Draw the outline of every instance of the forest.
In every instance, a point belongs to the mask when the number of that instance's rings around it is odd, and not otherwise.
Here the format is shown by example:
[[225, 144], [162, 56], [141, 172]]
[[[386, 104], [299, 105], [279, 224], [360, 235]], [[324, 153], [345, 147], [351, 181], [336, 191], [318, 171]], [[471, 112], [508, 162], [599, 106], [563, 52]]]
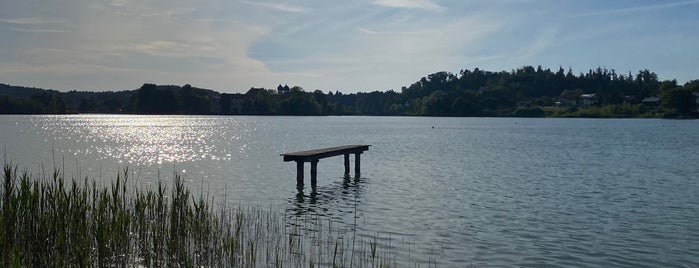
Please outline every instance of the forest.
[[529, 117], [647, 117], [696, 118], [699, 98], [699, 80], [693, 80], [681, 85], [675, 80], [659, 80], [657, 74], [648, 70], [641, 70], [636, 73], [619, 74], [614, 69], [596, 68], [583, 73], [575, 74], [570, 70], [526, 66], [510, 71], [483, 71], [478, 68], [461, 70], [458, 74], [447, 72], [437, 72], [421, 78], [411, 85], [402, 87], [399, 92], [394, 90], [352, 93], [347, 93], [318, 90], [308, 91], [298, 86], [279, 85], [276, 89], [252, 88], [243, 94], [220, 93], [213, 90], [187, 86], [145, 84], [138, 89], [113, 92], [60, 91], [20, 87], [0, 84], [0, 114], [54, 114], [77, 113], [156, 114], [234, 115], [365, 115], [396, 116], [450, 116], [469, 117], [482, 116], [497, 117], [506, 116]]

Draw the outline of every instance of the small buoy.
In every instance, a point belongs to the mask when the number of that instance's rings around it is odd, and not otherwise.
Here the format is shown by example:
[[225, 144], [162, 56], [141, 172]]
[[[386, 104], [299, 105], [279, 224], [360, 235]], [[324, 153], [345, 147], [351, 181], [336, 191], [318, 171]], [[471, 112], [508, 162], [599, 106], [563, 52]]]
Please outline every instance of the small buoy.
[[433, 129], [436, 127], [432, 126], [432, 130]]

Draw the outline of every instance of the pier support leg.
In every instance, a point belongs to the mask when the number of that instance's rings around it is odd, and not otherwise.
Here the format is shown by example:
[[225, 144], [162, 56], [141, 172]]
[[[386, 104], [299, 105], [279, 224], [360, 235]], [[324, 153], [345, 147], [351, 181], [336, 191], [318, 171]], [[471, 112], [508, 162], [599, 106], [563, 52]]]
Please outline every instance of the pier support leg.
[[300, 191], [302, 191], [304, 186], [304, 162], [302, 161], [296, 161], [297, 167], [297, 189]]
[[344, 171], [345, 169], [344, 175], [345, 177], [349, 177], [350, 171], [350, 158], [349, 154], [344, 154]]
[[311, 161], [311, 182], [312, 192], [316, 192], [317, 178], [317, 168], [318, 160], [313, 160], [315, 161]]
[[355, 156], [355, 176], [357, 179], [360, 178], [360, 165], [361, 159], [360, 157], [361, 153], [356, 153]]

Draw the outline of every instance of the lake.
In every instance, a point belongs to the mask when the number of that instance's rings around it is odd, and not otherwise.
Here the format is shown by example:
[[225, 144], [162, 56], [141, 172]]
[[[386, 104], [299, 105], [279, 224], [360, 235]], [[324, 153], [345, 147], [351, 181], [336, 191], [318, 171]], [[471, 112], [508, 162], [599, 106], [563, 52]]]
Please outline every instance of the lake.
[[[485, 266], [666, 267], [699, 267], [699, 122], [695, 120], [615, 119], [438, 118], [424, 117], [308, 117], [81, 115], [46, 116], [0, 115], [0, 140], [6, 159], [35, 174], [50, 173], [54, 167], [60, 168], [70, 177], [89, 177], [106, 184], [127, 166], [139, 187], [153, 187], [159, 180], [170, 181], [175, 171], [183, 174], [192, 191], [214, 195], [231, 204], [249, 204], [277, 208], [288, 215], [318, 214], [333, 221], [356, 225], [356, 236], [379, 237], [380, 245], [391, 250], [397, 258], [426, 266], [433, 264], [443, 267]], [[344, 181], [343, 157], [325, 158], [318, 163], [318, 194], [311, 197], [308, 163], [305, 194], [299, 196], [295, 186], [296, 167], [293, 162], [282, 162], [281, 153], [345, 144], [371, 144], [370, 150], [363, 154], [361, 180]]]

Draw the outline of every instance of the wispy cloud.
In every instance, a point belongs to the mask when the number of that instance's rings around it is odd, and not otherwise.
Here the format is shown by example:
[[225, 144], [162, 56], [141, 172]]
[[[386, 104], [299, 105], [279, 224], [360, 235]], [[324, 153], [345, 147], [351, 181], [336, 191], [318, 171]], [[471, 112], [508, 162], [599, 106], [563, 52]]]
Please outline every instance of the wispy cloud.
[[18, 32], [35, 33], [65, 33], [70, 32], [66, 30], [52, 29], [42, 29], [24, 28], [20, 28], [12, 27], [14, 28], [10, 28], [10, 30]]
[[128, 4], [128, 0], [112, 0], [110, 3], [110, 5], [118, 7], [124, 6]]
[[157, 40], [146, 42], [141, 42], [109, 48], [109, 52], [136, 52], [155, 56], [180, 58], [183, 57], [200, 57], [209, 53], [217, 53], [226, 49], [226, 46], [216, 41], [203, 39], [190, 41], [184, 40]]
[[[296, 84], [308, 89], [363, 91], [390, 89], [410, 84], [420, 77], [435, 71], [456, 71], [464, 67], [503, 70], [529, 64], [583, 66], [602, 64], [623, 69], [651, 68], [681, 81], [697, 73], [696, 31], [699, 23], [691, 14], [699, 5], [699, 0], [631, 1], [610, 4], [608, 0], [591, 0], [578, 4], [553, 0], [492, 0], [488, 1], [430, 0], [295, 1], [287, 0], [100, 0], [44, 0], [40, 7], [16, 1], [0, 1], [0, 30], [5, 34], [0, 45], [0, 76], [7, 82], [22, 85], [30, 84], [59, 89], [120, 89], [136, 87], [145, 82], [176, 84], [188, 83], [224, 91], [242, 91], [252, 86], [270, 87], [282, 83]], [[672, 46], [661, 46], [654, 40], [671, 40]]]
[[543, 29], [534, 41], [527, 46], [523, 48], [517, 53], [525, 62], [529, 62], [540, 53], [545, 51], [548, 48], [553, 45], [557, 38], [558, 30], [553, 27]]
[[302, 13], [309, 12], [310, 10], [306, 8], [297, 6], [295, 6], [283, 3], [263, 2], [241, 1], [239, 2], [248, 5], [266, 8], [278, 11], [292, 13]]
[[24, 18], [11, 18], [13, 19], [5, 18], [0, 18], [0, 23], [3, 23], [19, 25], [35, 25], [50, 24], [61, 23], [64, 21], [54, 20], [49, 20], [33, 17], [26, 17]]
[[[265, 61], [275, 73], [307, 72], [314, 75], [303, 78], [306, 83], [313, 84], [313, 88], [338, 89], [361, 90], [365, 91], [376, 90], [397, 89], [404, 85], [408, 85], [420, 77], [432, 72], [441, 70], [456, 71], [457, 65], [469, 59], [465, 56], [475, 53], [481, 49], [488, 37], [497, 32], [503, 27], [503, 23], [488, 16], [476, 16], [465, 18], [452, 18], [435, 21], [414, 20], [409, 22], [385, 21], [372, 22], [371, 25], [353, 27], [352, 31], [346, 34], [351, 37], [344, 41], [354, 45], [342, 47], [336, 46], [315, 54], [305, 53], [300, 57], [281, 59], [276, 58]], [[375, 76], [376, 73], [381, 73], [381, 77]]]
[[440, 11], [444, 10], [444, 7], [433, 2], [429, 0], [374, 0], [373, 4], [386, 7], [398, 8], [415, 9], [422, 9], [434, 11]]
[[415, 31], [403, 31], [385, 32], [377, 31], [366, 28], [362, 27], [358, 28], [359, 32], [369, 35], [416, 35], [423, 34], [423, 32]]
[[597, 16], [604, 15], [623, 14], [641, 12], [652, 11], [656, 10], [673, 8], [678, 7], [690, 5], [695, 5], [699, 4], [699, 0], [688, 0], [690, 1], [673, 2], [641, 6], [637, 6], [633, 7], [617, 9], [606, 10], [593, 12], [578, 14], [573, 17]]
[[65, 23], [64, 21], [58, 20], [49, 20], [41, 18], [35, 17], [25, 17], [23, 18], [0, 18], [0, 24], [10, 24], [8, 29], [15, 32], [30, 33], [65, 33], [69, 31], [61, 29], [56, 29], [53, 25]]

